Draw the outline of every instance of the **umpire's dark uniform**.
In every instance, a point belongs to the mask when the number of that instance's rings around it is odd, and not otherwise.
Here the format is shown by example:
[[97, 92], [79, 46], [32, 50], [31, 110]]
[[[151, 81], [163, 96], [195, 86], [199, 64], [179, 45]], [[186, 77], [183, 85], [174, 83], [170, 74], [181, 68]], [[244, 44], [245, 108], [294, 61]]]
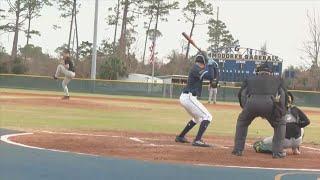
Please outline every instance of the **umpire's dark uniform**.
[[252, 121], [257, 117], [261, 117], [267, 119], [268, 121], [274, 129], [273, 147], [272, 148], [274, 158], [280, 158], [285, 157], [285, 153], [283, 152], [282, 143], [285, 137], [285, 129], [286, 131], [285, 121], [283, 117], [285, 113], [285, 90], [283, 87], [282, 81], [280, 77], [272, 76], [271, 73], [271, 68], [268, 67], [267, 63], [266, 63], [257, 68], [257, 76], [250, 77], [244, 81], [238, 95], [239, 97], [240, 105], [243, 109], [238, 118], [236, 127], [235, 142], [234, 148], [232, 154], [239, 156], [241, 156], [243, 152], [245, 144], [248, 128]]

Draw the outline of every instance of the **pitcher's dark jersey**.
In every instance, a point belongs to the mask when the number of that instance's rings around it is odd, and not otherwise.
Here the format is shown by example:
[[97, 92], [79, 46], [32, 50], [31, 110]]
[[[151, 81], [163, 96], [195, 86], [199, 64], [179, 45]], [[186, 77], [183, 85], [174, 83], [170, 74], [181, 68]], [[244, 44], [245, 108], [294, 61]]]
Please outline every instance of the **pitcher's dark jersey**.
[[64, 59], [64, 64], [67, 65], [68, 64], [69, 65], [69, 69], [67, 70], [74, 72], [75, 72], [74, 65], [70, 58], [68, 57]]

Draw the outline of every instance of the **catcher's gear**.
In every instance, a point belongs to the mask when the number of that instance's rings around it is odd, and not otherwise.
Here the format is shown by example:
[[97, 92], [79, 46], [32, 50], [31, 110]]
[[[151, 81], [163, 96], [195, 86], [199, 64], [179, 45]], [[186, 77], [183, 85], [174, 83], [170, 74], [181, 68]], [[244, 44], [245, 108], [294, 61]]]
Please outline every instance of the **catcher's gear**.
[[265, 144], [264, 143], [261, 139], [260, 141], [255, 142], [253, 146], [253, 149], [258, 153], [272, 153], [272, 149], [271, 151], [270, 146], [268, 146]]
[[203, 147], [212, 147], [212, 145], [206, 143], [202, 140], [196, 140], [198, 141], [193, 141], [192, 145], [194, 146]]
[[272, 157], [275, 159], [284, 158], [286, 157], [286, 152], [276, 152], [278, 153], [273, 153]]

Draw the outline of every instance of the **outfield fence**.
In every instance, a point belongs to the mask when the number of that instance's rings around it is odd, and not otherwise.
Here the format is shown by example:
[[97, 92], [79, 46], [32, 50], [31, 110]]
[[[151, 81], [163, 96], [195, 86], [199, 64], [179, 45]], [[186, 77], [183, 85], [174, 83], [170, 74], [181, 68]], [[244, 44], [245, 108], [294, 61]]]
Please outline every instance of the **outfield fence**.
[[[91, 93], [100, 94], [117, 95], [140, 96], [154, 97], [175, 98], [179, 97], [184, 86], [180, 84], [157, 84], [137, 82], [132, 82], [112, 80], [101, 80], [79, 79], [76, 78], [72, 80], [68, 86], [71, 93], [74, 92]], [[50, 77], [44, 76], [20, 75], [6, 74], [0, 74], [0, 88], [24, 89], [31, 90], [56, 91], [62, 91], [62, 84], [61, 86], [62, 79], [54, 80]], [[295, 100], [297, 105], [313, 107], [320, 107], [320, 92], [308, 91], [300, 91], [294, 90], [291, 92], [295, 95]], [[223, 86], [218, 89], [217, 101], [238, 102], [237, 95], [239, 88], [235, 87]], [[201, 99], [208, 99], [208, 87], [204, 85]]]

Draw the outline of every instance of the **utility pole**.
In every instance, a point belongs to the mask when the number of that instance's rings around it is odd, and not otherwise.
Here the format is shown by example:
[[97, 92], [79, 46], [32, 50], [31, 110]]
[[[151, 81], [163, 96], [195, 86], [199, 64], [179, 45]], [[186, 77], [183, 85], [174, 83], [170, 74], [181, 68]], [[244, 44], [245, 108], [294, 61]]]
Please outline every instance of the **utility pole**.
[[217, 6], [217, 17], [215, 18], [217, 18], [216, 22], [217, 20], [216, 27], [216, 44], [217, 42], [216, 47], [216, 51], [215, 49], [216, 53], [218, 53], [219, 45], [220, 41], [219, 43], [220, 40], [219, 39], [220, 34], [218, 33], [219, 19], [219, 6]]
[[93, 43], [92, 58], [91, 75], [91, 79], [94, 80], [96, 79], [96, 67], [97, 51], [97, 31], [98, 15], [98, 0], [95, 0], [95, 10], [94, 27]]
[[160, 9], [160, 2], [159, 0], [157, 7], [156, 21], [153, 40], [153, 53], [151, 59], [152, 57], [152, 84], [154, 83], [155, 65], [155, 53], [157, 35], [158, 25], [159, 14], [160, 12], [159, 13]]

